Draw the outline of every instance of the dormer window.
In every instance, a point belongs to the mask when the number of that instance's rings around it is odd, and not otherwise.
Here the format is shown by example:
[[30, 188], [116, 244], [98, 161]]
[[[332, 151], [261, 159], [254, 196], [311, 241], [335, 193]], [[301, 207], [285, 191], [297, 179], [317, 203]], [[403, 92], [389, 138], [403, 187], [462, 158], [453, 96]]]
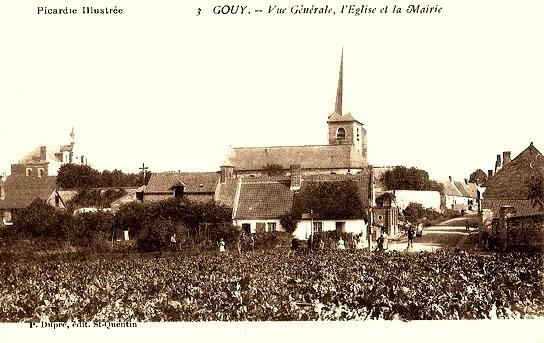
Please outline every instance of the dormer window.
[[173, 192], [174, 198], [179, 199], [180, 199], [183, 197], [184, 189], [185, 185], [181, 182], [178, 181], [170, 188]]
[[38, 177], [43, 177], [44, 171], [44, 169], [43, 168], [39, 168], [38, 171]]
[[32, 168], [26, 168], [26, 176], [31, 176], [32, 174]]
[[341, 127], [337, 129], [336, 138], [338, 140], [345, 140], [346, 136], [346, 132], [344, 128]]

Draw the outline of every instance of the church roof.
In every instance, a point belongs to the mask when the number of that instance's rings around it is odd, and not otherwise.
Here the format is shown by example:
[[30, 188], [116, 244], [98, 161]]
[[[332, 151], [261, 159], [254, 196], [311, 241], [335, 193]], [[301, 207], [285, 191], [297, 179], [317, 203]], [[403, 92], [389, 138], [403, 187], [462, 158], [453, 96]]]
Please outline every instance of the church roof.
[[4, 185], [5, 189], [5, 199], [0, 201], [0, 209], [15, 209], [24, 208], [37, 198], [46, 201], [56, 188], [56, 177], [52, 176], [41, 177], [21, 175], [11, 175], [6, 178]]
[[229, 154], [228, 158], [234, 166], [236, 170], [261, 170], [267, 165], [276, 164], [285, 169], [289, 169], [291, 165], [298, 164], [304, 169], [327, 169], [350, 168], [362, 168], [368, 165], [363, 156], [354, 149], [353, 145], [309, 145], [305, 146], [293, 146], [232, 148]]
[[219, 181], [219, 174], [216, 172], [164, 172], [160, 173], [152, 173], [150, 179], [146, 188], [145, 193], [171, 193], [172, 187], [176, 185], [183, 184], [185, 193], [214, 193]]
[[327, 122], [351, 122], [356, 121], [354, 122], [359, 122], [358, 120], [353, 117], [351, 113], [347, 113], [343, 114], [334, 113], [328, 118]]

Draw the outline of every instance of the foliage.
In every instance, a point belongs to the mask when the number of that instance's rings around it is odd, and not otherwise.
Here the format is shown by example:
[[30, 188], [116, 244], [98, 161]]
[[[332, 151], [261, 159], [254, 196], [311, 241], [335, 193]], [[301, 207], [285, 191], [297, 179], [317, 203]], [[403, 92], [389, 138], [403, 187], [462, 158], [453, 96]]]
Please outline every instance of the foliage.
[[281, 165], [277, 164], [268, 164], [263, 167], [263, 170], [267, 175], [272, 176], [279, 176], [284, 174], [285, 172], [284, 168]]
[[477, 169], [477, 170], [470, 174], [469, 181], [470, 183], [474, 183], [480, 185], [480, 186], [484, 185], [487, 180], [487, 175], [483, 170], [479, 169]]
[[155, 219], [145, 223], [142, 231], [137, 235], [136, 242], [137, 247], [140, 251], [147, 252], [165, 250], [169, 248], [170, 244], [170, 237], [177, 231], [173, 222], [169, 220]]
[[285, 229], [285, 231], [289, 233], [293, 233], [296, 229], [297, 225], [297, 221], [294, 217], [292, 213], [286, 213], [280, 217], [280, 222], [281, 226]]
[[385, 187], [390, 190], [408, 190], [431, 191], [437, 191], [444, 195], [444, 190], [443, 185], [438, 182], [429, 179], [429, 175], [426, 171], [418, 169], [414, 167], [409, 168], [402, 166], [397, 166], [390, 170], [387, 170], [382, 176], [381, 180]]
[[526, 178], [525, 183], [527, 190], [528, 198], [532, 200], [534, 203], [541, 202], [541, 204], [544, 199], [544, 179], [541, 173], [535, 174], [530, 175]]
[[30, 238], [47, 237], [51, 239], [59, 238], [63, 238], [63, 233], [66, 231], [68, 224], [63, 221], [67, 218], [60, 215], [60, 211], [48, 205], [42, 200], [37, 198], [25, 208], [15, 212], [13, 214], [16, 231], [21, 238]]
[[301, 191], [295, 195], [291, 215], [295, 218], [301, 218], [303, 213], [309, 213], [312, 211], [321, 219], [353, 219], [366, 218], [366, 214], [357, 190], [357, 184], [352, 181], [342, 182], [307, 182], [307, 186]]
[[414, 320], [538, 318], [544, 316], [543, 258], [541, 254], [506, 254], [486, 256], [449, 252], [422, 253], [329, 251], [301, 254], [258, 252], [253, 253], [198, 255], [189, 259], [167, 258], [153, 258], [97, 260], [52, 260], [29, 263], [1, 260], [0, 265], [0, 322], [75, 321], [220, 321], [363, 320], [367, 319]]
[[80, 190], [75, 197], [68, 202], [68, 207], [89, 207], [106, 208], [111, 206], [111, 203], [127, 194], [125, 190], [121, 188], [114, 189], [84, 189]]
[[[106, 170], [100, 172], [87, 165], [63, 164], [59, 169], [56, 181], [59, 188], [66, 189], [79, 189], [77, 190], [94, 188], [121, 187], [138, 187], [142, 185], [143, 179], [143, 173], [134, 174], [132, 173], [126, 174], [119, 170], [110, 171]], [[147, 171], [146, 176], [145, 185], [149, 180], [151, 173]]]
[[440, 221], [445, 217], [440, 213], [431, 208], [425, 208], [419, 203], [410, 202], [403, 212], [405, 219], [413, 224], [420, 222], [425, 226], [427, 226]]

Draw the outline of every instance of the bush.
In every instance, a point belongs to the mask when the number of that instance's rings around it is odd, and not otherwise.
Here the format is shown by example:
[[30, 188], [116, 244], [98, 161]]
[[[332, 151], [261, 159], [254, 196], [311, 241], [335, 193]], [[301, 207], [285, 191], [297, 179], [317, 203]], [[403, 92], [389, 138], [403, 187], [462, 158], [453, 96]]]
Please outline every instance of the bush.
[[165, 250], [169, 248], [170, 244], [170, 237], [176, 232], [173, 222], [169, 220], [152, 220], [145, 223], [145, 226], [136, 239], [136, 245], [138, 250], [144, 252], [151, 252]]

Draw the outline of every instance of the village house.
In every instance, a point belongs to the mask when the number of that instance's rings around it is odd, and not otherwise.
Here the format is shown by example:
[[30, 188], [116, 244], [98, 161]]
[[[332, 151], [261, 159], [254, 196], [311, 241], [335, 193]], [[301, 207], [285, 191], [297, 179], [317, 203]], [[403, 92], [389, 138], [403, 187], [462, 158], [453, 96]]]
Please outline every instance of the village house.
[[86, 164], [86, 158], [83, 156], [76, 156], [74, 148], [75, 144], [75, 138], [74, 129], [72, 128], [70, 135], [70, 143], [66, 145], [57, 146], [39, 146], [21, 158], [18, 162], [11, 165], [11, 175], [21, 175], [43, 177], [56, 175], [61, 165], [68, 163], [82, 164]]
[[462, 182], [458, 181], [454, 181], [451, 175], [447, 181], [440, 181], [444, 188], [444, 192], [442, 202], [447, 209], [462, 210], [477, 210], [478, 190], [478, 186], [474, 183], [468, 182], [467, 178]]
[[13, 217], [16, 212], [24, 208], [37, 199], [39, 199], [55, 208], [66, 209], [65, 201], [56, 189], [56, 177], [52, 176], [41, 176], [35, 175], [31, 176], [21, 175], [11, 175], [4, 178], [0, 181], [0, 217], [2, 225], [9, 225], [13, 224]]
[[[364, 239], [368, 239], [368, 221], [371, 205], [371, 176], [369, 172], [363, 172], [356, 175], [338, 174], [303, 175], [300, 167], [294, 164], [291, 168], [290, 177], [278, 176], [268, 176], [240, 178], [236, 192], [233, 213], [233, 224], [239, 226], [248, 233], [285, 231], [281, 224], [281, 217], [292, 212], [294, 206], [301, 213], [295, 218], [297, 222], [293, 235], [299, 239], [308, 239], [312, 233], [332, 231], [362, 235]], [[313, 196], [310, 190], [326, 183], [339, 185], [343, 183], [345, 187], [349, 187], [358, 198], [351, 200], [357, 204], [357, 211], [337, 215], [329, 208], [320, 208], [319, 200], [309, 198]], [[308, 208], [307, 203], [314, 203], [316, 208]], [[339, 207], [346, 207], [339, 203]]]
[[487, 179], [486, 186], [482, 201], [482, 226], [480, 232], [480, 244], [487, 246], [492, 246], [502, 249], [544, 249], [544, 207], [542, 190], [544, 186], [544, 159], [541, 153], [532, 143], [516, 157], [510, 161], [510, 152], [503, 153], [503, 159], [501, 163], [499, 154], [496, 164], [496, 173]]

